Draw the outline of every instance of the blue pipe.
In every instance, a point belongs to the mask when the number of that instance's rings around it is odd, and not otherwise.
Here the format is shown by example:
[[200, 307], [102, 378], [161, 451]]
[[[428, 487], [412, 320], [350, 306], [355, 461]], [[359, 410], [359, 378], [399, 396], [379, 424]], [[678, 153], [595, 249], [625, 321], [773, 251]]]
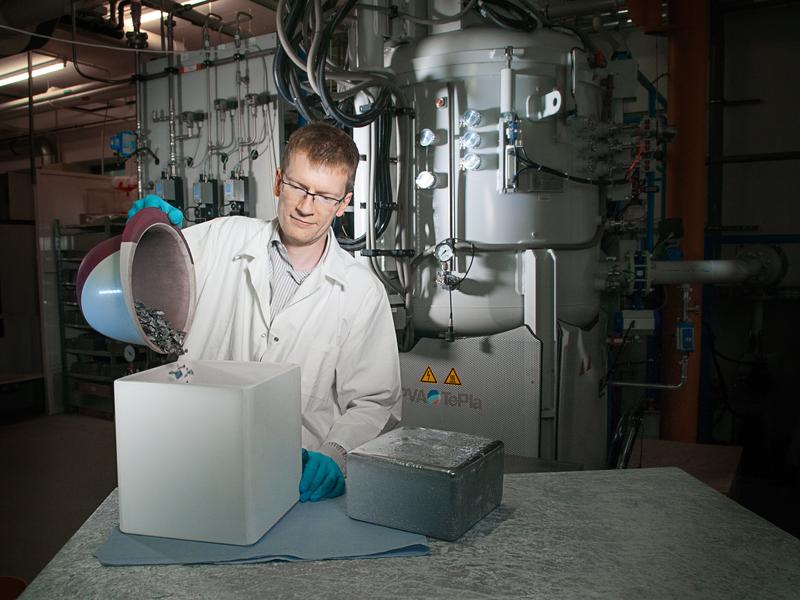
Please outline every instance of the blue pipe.
[[648, 91], [648, 94], [652, 94], [664, 110], [667, 108], [667, 99], [661, 94], [658, 91], [653, 84], [641, 71], [637, 71], [637, 79], [638, 83]]

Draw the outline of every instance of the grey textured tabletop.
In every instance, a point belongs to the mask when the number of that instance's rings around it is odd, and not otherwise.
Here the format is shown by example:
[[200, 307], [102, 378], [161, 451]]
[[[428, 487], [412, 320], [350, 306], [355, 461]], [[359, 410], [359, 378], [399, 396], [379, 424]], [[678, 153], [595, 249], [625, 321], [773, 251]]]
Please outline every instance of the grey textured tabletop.
[[779, 529], [680, 470], [668, 469], [520, 474], [506, 476], [503, 503], [455, 543], [431, 541], [431, 555], [426, 557], [224, 566], [102, 567], [92, 555], [118, 521], [116, 491], [111, 494], [32, 583], [22, 598], [303, 598], [460, 598], [704, 598], [800, 598], [800, 541]]

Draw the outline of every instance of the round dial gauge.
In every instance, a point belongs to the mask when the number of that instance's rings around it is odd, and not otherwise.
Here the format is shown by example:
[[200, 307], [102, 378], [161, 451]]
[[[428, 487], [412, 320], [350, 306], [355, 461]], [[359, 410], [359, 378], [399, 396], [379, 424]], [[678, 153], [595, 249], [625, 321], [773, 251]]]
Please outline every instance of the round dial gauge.
[[136, 351], [132, 345], [126, 345], [123, 350], [123, 355], [124, 359], [128, 362], [133, 362], [136, 357]]
[[453, 258], [455, 253], [453, 248], [448, 242], [443, 242], [436, 246], [434, 253], [436, 258], [441, 262], [448, 262]]

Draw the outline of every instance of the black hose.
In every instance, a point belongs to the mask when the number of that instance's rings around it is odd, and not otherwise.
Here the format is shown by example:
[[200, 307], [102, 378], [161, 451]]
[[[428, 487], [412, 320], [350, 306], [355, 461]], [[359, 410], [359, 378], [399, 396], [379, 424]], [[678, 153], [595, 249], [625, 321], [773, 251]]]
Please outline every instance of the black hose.
[[[75, 4], [74, 1], [71, 5], [72, 27], [72, 61], [76, 72], [82, 77], [89, 80], [109, 84], [118, 84], [132, 82], [132, 77], [129, 77], [117, 80], [98, 77], [85, 74], [80, 69], [77, 57], [77, 49], [76, 38], [77, 34], [76, 25], [76, 15]], [[123, 0], [120, 7], [124, 6], [125, 1], [129, 2], [131, 0]], [[138, 55], [134, 55], [134, 60], [138, 60]]]
[[605, 179], [601, 178], [595, 179], [576, 176], [567, 173], [541, 164], [531, 159], [522, 151], [522, 156], [518, 151], [517, 158], [524, 166], [515, 173], [515, 181], [523, 171], [536, 170], [574, 182], [583, 184], [594, 185], [622, 185], [629, 182], [627, 178], [617, 179]]
[[[293, 104], [305, 121], [312, 122], [322, 120], [324, 115], [316, 111], [306, 103], [305, 96], [300, 83], [298, 69], [290, 67], [288, 74], [290, 92], [292, 96]], [[317, 100], [315, 103], [320, 104]]]
[[[523, 7], [506, 0], [479, 0], [477, 9], [481, 17], [507, 30], [530, 32], [535, 31], [538, 23], [537, 19]], [[504, 15], [503, 12], [508, 13], [515, 14], [516, 18]]]
[[[387, 109], [391, 102], [392, 94], [387, 87], [382, 87], [373, 105], [365, 113], [357, 114], [352, 109], [348, 110], [349, 103], [345, 100], [336, 102], [332, 97], [326, 75], [327, 61], [334, 32], [343, 19], [354, 7], [357, 0], [349, 0], [332, 15], [326, 25], [318, 24], [320, 37], [319, 51], [306, 76], [314, 82], [319, 95], [304, 92], [301, 83], [304, 71], [290, 59], [285, 49], [279, 46], [273, 65], [273, 77], [279, 96], [294, 107], [306, 121], [321, 121], [326, 115], [341, 127], [349, 128], [366, 126], [373, 122]], [[299, 26], [308, 3], [295, 2], [289, 5], [289, 11], [285, 18], [284, 29], [287, 38], [293, 49], [302, 49]], [[335, 9], [336, 1], [326, 0], [323, 6], [323, 10]], [[322, 114], [317, 108], [317, 103], [321, 106]]]
[[[388, 227], [392, 214], [391, 204], [392, 200], [390, 165], [389, 159], [392, 129], [392, 110], [387, 110], [378, 119], [376, 123], [376, 150], [373, 162], [375, 187], [370, 209], [375, 211], [375, 240], [380, 239]], [[344, 238], [337, 238], [342, 248], [351, 251], [363, 250], [366, 246], [366, 234], [354, 239]]]
[[[285, 101], [296, 108], [303, 118], [310, 122], [318, 119], [313, 118], [309, 109], [303, 100], [296, 71], [297, 67], [289, 58], [282, 45], [279, 43], [273, 63], [273, 77], [279, 96]], [[295, 36], [294, 32], [301, 20], [303, 11], [306, 3], [300, 2], [294, 2], [290, 7], [284, 26], [289, 40], [294, 44]], [[291, 85], [294, 80], [295, 85]]]
[[285, 70], [285, 63], [288, 57], [281, 45], [278, 45], [274, 58], [272, 71], [273, 79], [277, 92], [281, 99], [294, 106], [294, 103], [286, 81]]
[[386, 87], [382, 88], [376, 100], [368, 110], [359, 115], [353, 115], [343, 112], [335, 102], [330, 95], [325, 75], [327, 58], [334, 31], [345, 15], [351, 11], [357, 0], [347, 0], [346, 4], [338, 10], [323, 31], [319, 52], [316, 58], [317, 64], [312, 66], [314, 74], [309, 73], [309, 77], [314, 76], [322, 106], [327, 115], [344, 127], [361, 127], [370, 124], [383, 114], [389, 105], [391, 98], [391, 93]]
[[[131, 0], [122, 0], [117, 7], [117, 28], [124, 31], [124, 8], [131, 3]], [[74, 8], [74, 2], [73, 5]]]

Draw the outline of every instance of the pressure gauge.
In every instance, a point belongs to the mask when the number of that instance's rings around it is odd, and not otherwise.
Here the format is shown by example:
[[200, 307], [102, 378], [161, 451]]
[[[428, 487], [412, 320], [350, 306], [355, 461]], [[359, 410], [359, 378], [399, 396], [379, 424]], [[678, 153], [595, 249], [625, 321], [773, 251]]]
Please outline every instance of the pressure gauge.
[[434, 254], [437, 260], [442, 263], [450, 261], [454, 256], [455, 252], [454, 248], [449, 241], [439, 243], [434, 250]]
[[471, 149], [479, 147], [481, 143], [481, 138], [480, 134], [474, 131], [467, 131], [464, 135], [460, 137], [459, 141], [460, 147], [467, 149]]
[[134, 361], [136, 357], [136, 351], [132, 345], [126, 345], [123, 350], [123, 356], [126, 361], [130, 363]]
[[468, 109], [461, 115], [460, 120], [461, 124], [467, 127], [475, 127], [479, 125], [481, 121], [481, 114], [479, 111], [472, 109]]
[[428, 128], [423, 128], [419, 133], [419, 138], [418, 136], [420, 146], [427, 147], [435, 144], [437, 140], [436, 137], [436, 133], [432, 130]]
[[474, 153], [467, 153], [461, 160], [461, 166], [463, 169], [471, 171], [479, 168], [481, 164], [481, 159], [479, 155]]
[[429, 171], [421, 171], [417, 176], [415, 180], [416, 185], [421, 189], [431, 189], [437, 186], [437, 176], [433, 173]]

